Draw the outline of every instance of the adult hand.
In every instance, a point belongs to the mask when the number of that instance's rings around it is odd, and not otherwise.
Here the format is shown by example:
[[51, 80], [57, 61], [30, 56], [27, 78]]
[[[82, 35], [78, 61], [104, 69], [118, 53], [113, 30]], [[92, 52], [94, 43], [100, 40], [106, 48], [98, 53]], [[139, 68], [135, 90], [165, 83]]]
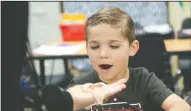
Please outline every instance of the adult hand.
[[77, 85], [68, 89], [67, 91], [72, 95], [73, 101], [73, 109], [74, 111], [79, 109], [84, 108], [90, 105], [95, 103], [100, 104], [102, 104], [104, 99], [106, 99], [111, 96], [114, 95], [119, 92], [126, 88], [126, 84], [125, 86], [126, 80], [124, 79], [122, 79], [112, 84], [108, 84], [102, 83], [103, 82], [93, 84], [91, 83], [87, 83], [83, 85]]

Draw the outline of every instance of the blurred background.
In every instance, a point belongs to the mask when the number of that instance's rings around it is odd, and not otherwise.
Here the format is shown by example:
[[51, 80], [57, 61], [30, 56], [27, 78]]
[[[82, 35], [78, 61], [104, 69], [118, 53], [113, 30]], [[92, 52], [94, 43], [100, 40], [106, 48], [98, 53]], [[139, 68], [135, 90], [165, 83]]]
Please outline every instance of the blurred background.
[[[178, 2], [29, 2], [29, 13], [28, 36], [29, 49], [28, 54], [29, 60], [31, 60], [33, 64], [24, 63], [20, 82], [27, 97], [32, 99], [33, 94], [32, 92], [36, 85], [36, 83], [43, 85], [48, 84], [55, 84], [66, 88], [70, 82], [72, 78], [78, 75], [91, 72], [92, 68], [85, 51], [84, 46], [83, 29], [86, 19], [102, 7], [115, 6], [120, 8], [127, 12], [132, 18], [135, 24], [137, 38], [140, 42], [141, 47], [138, 53], [135, 57], [130, 58], [129, 67], [145, 67], [156, 74], [170, 89], [186, 100], [190, 95], [191, 85], [191, 24], [191, 2]], [[30, 107], [30, 101], [26, 106], [26, 107]]]
[[[191, 13], [190, 9], [191, 7], [191, 3], [187, 2], [62, 2], [63, 6], [61, 8], [60, 2], [30, 2], [29, 5], [30, 10], [29, 11], [29, 37], [32, 48], [33, 49], [39, 47], [40, 45], [52, 43], [52, 41], [58, 42], [61, 38], [61, 33], [59, 28], [60, 20], [61, 10], [63, 10], [63, 12], [76, 13], [83, 13], [88, 17], [99, 9], [106, 6], [116, 6], [121, 8], [128, 12], [134, 21], [139, 23], [144, 27], [151, 25], [155, 25], [170, 24], [173, 28], [174, 33], [176, 38], [179, 30], [181, 30], [183, 20], [186, 18], [190, 18], [191, 17]], [[60, 65], [56, 65], [55, 70], [52, 72], [55, 74], [63, 73], [62, 66], [60, 68]], [[47, 61], [45, 64], [46, 70], [45, 69], [46, 74], [50, 74], [50, 69], [51, 63]], [[177, 69], [176, 58], [177, 57], [172, 57], [175, 58], [172, 64], [173, 64], [173, 72]], [[56, 61], [55, 64], [59, 64], [59, 61]], [[35, 68], [37, 68], [37, 72], [39, 72], [38, 67]]]

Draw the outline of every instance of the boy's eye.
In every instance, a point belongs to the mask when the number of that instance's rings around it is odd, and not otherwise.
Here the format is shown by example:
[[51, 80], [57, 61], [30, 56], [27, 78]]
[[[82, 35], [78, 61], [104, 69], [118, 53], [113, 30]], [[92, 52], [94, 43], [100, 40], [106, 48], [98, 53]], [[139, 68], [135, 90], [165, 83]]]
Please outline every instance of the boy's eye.
[[120, 47], [121, 46], [110, 46], [112, 49], [116, 49]]
[[99, 46], [91, 46], [90, 48], [94, 50], [99, 48]]

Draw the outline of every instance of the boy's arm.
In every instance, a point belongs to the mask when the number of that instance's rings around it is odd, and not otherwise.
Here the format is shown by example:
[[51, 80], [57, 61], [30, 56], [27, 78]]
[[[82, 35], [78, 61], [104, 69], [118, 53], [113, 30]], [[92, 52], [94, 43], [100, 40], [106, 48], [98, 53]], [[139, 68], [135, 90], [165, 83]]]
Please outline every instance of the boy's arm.
[[171, 91], [158, 79], [154, 73], [149, 73], [147, 77], [146, 76], [146, 81], [148, 81], [148, 87], [147, 85], [148, 90], [148, 94], [151, 99], [158, 104], [166, 111], [191, 111], [191, 109], [187, 102], [185, 101]]
[[162, 104], [162, 108], [166, 111], [191, 111], [191, 108], [188, 103], [185, 102], [185, 101], [175, 94], [172, 94], [166, 98]]

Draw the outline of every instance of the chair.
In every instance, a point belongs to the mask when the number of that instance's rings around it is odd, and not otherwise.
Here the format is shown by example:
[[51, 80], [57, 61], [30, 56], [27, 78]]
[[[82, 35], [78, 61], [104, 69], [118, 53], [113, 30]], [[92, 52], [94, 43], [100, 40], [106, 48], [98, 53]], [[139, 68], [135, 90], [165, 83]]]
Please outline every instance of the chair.
[[161, 34], [153, 33], [152, 34], [148, 33], [146, 34], [137, 36], [137, 40], [138, 40], [140, 44], [140, 48], [136, 55], [132, 57], [130, 57], [129, 62], [129, 67], [143, 67], [147, 68], [150, 72], [154, 72], [158, 78], [162, 80], [164, 84], [168, 87], [173, 91], [174, 91], [174, 88], [173, 79], [171, 75], [171, 69], [169, 60], [169, 56], [168, 56], [164, 45], [163, 40], [161, 36]]
[[179, 39], [184, 38], [182, 39], [187, 38], [191, 38], [191, 34], [189, 33], [186, 33], [185, 30], [189, 30], [187, 31], [190, 32], [191, 30], [191, 18], [186, 18], [185, 20], [184, 18], [181, 29], [178, 33], [178, 38], [181, 38]]
[[152, 35], [152, 33], [155, 34], [159, 34], [162, 35], [157, 37], [162, 37], [164, 39], [173, 39], [174, 37], [174, 31], [172, 25], [168, 24], [163, 24], [159, 25], [152, 25], [144, 27], [145, 32], [150, 33], [148, 34]]
[[[178, 64], [179, 68], [175, 75], [175, 84], [179, 79], [179, 78], [183, 76], [184, 80], [183, 83], [184, 87], [182, 91], [180, 93], [182, 94], [180, 94], [184, 99], [184, 95], [185, 97], [190, 90], [191, 93], [191, 58], [188, 54], [187, 56], [179, 55], [178, 58]], [[188, 18], [184, 19], [182, 24], [182, 28], [178, 33], [178, 38], [183, 39], [191, 38], [191, 35], [189, 34], [184, 33], [183, 31], [186, 30], [190, 30], [191, 32], [191, 18]]]

